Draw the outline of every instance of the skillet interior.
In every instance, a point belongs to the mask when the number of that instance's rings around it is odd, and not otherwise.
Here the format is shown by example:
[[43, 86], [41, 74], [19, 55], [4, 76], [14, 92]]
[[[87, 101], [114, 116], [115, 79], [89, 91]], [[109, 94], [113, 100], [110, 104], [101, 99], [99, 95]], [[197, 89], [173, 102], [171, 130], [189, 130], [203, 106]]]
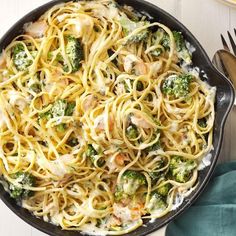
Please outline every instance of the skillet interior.
[[[199, 183], [198, 187], [190, 196], [186, 198], [183, 204], [176, 210], [157, 220], [153, 223], [146, 222], [146, 227], [141, 227], [126, 235], [133, 236], [144, 236], [160, 228], [174, 219], [191, 205], [201, 193], [209, 180], [214, 169], [222, 144], [223, 131], [226, 119], [233, 105], [235, 94], [231, 83], [221, 74], [214, 68], [206, 53], [194, 36], [179, 22], [173, 17], [161, 9], [153, 5], [142, 0], [117, 0], [121, 4], [125, 4], [135, 7], [133, 8], [142, 13], [147, 14], [153, 18], [152, 21], [158, 21], [165, 24], [173, 30], [174, 29], [182, 32], [187, 41], [188, 41], [197, 49], [193, 54], [193, 63], [207, 74], [209, 85], [217, 87], [217, 94], [215, 107], [216, 111], [213, 142], [214, 150], [212, 150], [212, 160], [211, 165], [199, 173]], [[52, 236], [78, 236], [83, 235], [78, 232], [72, 231], [63, 231], [58, 227], [51, 224], [47, 223], [40, 219], [35, 218], [31, 213], [17, 205], [14, 200], [10, 198], [8, 193], [6, 193], [0, 184], [0, 197], [5, 204], [16, 214], [25, 221], [34, 227]], [[56, 4], [67, 1], [59, 0], [54, 0], [34, 10], [21, 19], [4, 35], [0, 41], [0, 51], [6, 47], [14, 38], [22, 32], [23, 25], [28, 22], [34, 21], [40, 17], [43, 13]]]

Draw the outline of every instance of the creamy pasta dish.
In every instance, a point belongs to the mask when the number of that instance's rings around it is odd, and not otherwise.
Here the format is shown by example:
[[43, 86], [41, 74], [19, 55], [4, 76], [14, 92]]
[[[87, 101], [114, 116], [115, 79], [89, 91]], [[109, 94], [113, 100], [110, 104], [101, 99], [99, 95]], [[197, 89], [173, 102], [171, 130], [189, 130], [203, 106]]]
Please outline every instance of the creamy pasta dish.
[[200, 79], [198, 71], [192, 63], [193, 48], [184, 38], [183, 34], [160, 23], [152, 21], [128, 6], [121, 6], [110, 0], [99, 1], [77, 1], [56, 5], [50, 9], [36, 21], [25, 24], [22, 35], [17, 36], [0, 54], [0, 168], [1, 182], [5, 189], [16, 202], [44, 221], [60, 226], [64, 230], [74, 230], [96, 235], [121, 235], [132, 231], [142, 225], [145, 219], [153, 220], [161, 217], [176, 209], [197, 185], [198, 174], [202, 161], [211, 152], [214, 117], [214, 104], [216, 89]]

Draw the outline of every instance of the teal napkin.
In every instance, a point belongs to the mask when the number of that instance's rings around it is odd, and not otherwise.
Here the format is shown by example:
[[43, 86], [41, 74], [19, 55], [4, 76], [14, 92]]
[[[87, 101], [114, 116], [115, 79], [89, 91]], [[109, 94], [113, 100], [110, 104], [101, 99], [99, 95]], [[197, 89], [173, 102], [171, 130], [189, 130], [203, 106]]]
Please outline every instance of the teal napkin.
[[231, 162], [218, 165], [209, 184], [204, 192], [195, 203], [193, 206], [192, 206], [183, 214], [174, 221], [167, 226], [166, 236], [236, 236], [236, 162]]

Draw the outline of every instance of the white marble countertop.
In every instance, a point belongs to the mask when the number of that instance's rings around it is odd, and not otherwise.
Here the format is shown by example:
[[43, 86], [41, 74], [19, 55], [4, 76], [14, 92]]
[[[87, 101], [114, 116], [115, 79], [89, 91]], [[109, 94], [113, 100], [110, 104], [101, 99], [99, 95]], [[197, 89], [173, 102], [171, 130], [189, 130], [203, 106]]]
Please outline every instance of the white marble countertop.
[[[222, 48], [220, 38], [220, 33], [226, 34], [227, 30], [233, 32], [233, 28], [236, 27], [236, 9], [231, 8], [222, 4], [216, 0], [148, 0], [151, 2], [166, 10], [178, 19], [196, 36], [211, 58], [217, 49]], [[49, 1], [50, 0], [0, 0], [0, 20], [1, 24], [0, 29], [0, 37], [21, 17], [31, 10]], [[12, 212], [0, 201], [0, 236], [46, 236], [43, 233], [33, 228], [24, 222]], [[234, 141], [236, 137], [236, 126], [233, 121], [236, 119], [236, 110], [235, 108], [231, 113], [225, 128], [225, 139], [221, 153], [220, 161], [224, 161], [234, 159], [236, 155], [236, 146]], [[152, 234], [152, 236], [164, 236], [164, 228]]]

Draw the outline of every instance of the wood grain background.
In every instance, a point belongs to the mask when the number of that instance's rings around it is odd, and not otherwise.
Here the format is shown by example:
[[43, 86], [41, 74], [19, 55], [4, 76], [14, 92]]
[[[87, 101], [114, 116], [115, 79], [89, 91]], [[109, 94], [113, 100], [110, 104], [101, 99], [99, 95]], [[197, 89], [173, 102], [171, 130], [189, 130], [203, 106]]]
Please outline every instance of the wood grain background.
[[[214, 52], [222, 47], [220, 39], [220, 33], [222, 33], [226, 36], [227, 29], [233, 33], [233, 28], [236, 27], [236, 10], [224, 5], [216, 0], [148, 0], [162, 8], [177, 18], [195, 35], [207, 52], [211, 59], [214, 54]], [[47, 0], [0, 0], [0, 37], [21, 17], [33, 9], [47, 2]], [[0, 236], [46, 236], [44, 234], [25, 223], [13, 213], [0, 201]], [[227, 161], [236, 158], [236, 144], [235, 140], [236, 136], [236, 109], [234, 108], [230, 115], [225, 129], [224, 142], [219, 161]], [[164, 236], [164, 229], [151, 234], [154, 236]]]

